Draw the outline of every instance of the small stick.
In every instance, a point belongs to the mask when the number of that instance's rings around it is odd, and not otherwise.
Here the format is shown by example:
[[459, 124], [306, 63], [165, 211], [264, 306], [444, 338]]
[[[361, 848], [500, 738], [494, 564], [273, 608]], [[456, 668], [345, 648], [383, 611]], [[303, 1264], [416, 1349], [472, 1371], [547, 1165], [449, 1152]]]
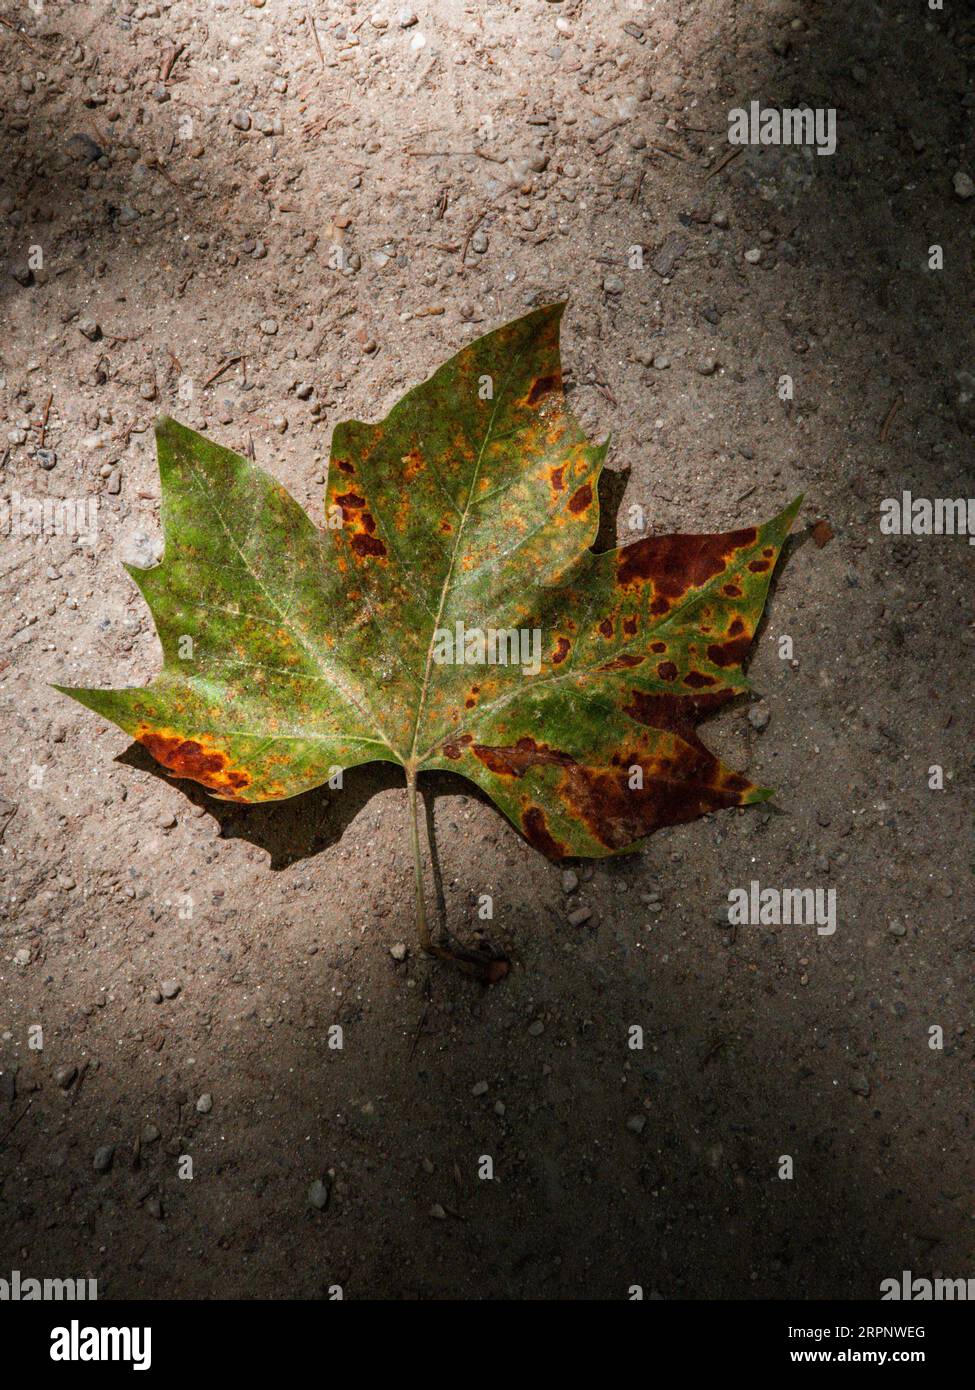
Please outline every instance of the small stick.
[[41, 54], [43, 51], [39, 46], [9, 20], [0, 15], [0, 24], [1, 24], [15, 34], [29, 47], [34, 51]]
[[0, 1140], [0, 1144], [6, 1143], [7, 1140], [19, 1124], [31, 1107], [34, 1102], [30, 1099], [22, 1112], [18, 1116], [6, 1131]]
[[879, 434], [879, 442], [885, 443], [887, 439], [896, 416], [902, 403], [902, 397], [898, 396], [893, 402], [888, 411], [882, 424]]
[[462, 267], [466, 261], [467, 252], [472, 236], [486, 216], [486, 211], [482, 211], [475, 220], [471, 223], [464, 240], [461, 255]]
[[241, 355], [234, 355], [229, 358], [220, 365], [203, 384], [203, 390], [209, 386], [226, 370], [231, 366], [241, 361]]
[[310, 5], [306, 5], [307, 15], [312, 35], [322, 68], [326, 66], [324, 57]]
[[167, 55], [163, 62], [160, 74], [160, 79], [164, 84], [169, 78], [176, 61], [185, 50], [186, 44], [181, 44], [173, 47]]
[[686, 157], [674, 150], [664, 145], [652, 141], [648, 141], [648, 146], [653, 149], [668, 155], [673, 158], [686, 163]]
[[704, 181], [706, 182], [723, 170], [729, 164], [743, 152], [743, 146], [737, 146], [726, 153], [718, 163], [706, 176]]
[[39, 434], [38, 447], [43, 447], [45, 439], [45, 434], [51, 406], [53, 399], [53, 391], [48, 396], [39, 425]]

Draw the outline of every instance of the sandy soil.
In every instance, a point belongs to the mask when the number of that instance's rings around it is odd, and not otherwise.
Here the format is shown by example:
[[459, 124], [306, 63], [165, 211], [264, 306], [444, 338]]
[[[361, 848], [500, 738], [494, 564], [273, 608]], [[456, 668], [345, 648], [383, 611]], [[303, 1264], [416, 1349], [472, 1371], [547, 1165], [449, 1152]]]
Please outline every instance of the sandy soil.
[[[423, 3], [290, 1], [65, 4], [5, 6], [1, 42], [0, 496], [97, 499], [98, 538], [3, 536], [0, 674], [0, 1273], [97, 1277], [102, 1297], [324, 1297], [338, 1284], [349, 1298], [623, 1298], [632, 1284], [663, 1297], [878, 1297], [880, 1279], [901, 1272], [972, 1276], [972, 581], [975, 552], [962, 537], [883, 536], [881, 499], [971, 492], [972, 209], [973, 150], [975, 24], [959, 5], [722, 0]], [[775, 803], [658, 833], [639, 854], [561, 876], [463, 781], [429, 779], [447, 921], [469, 940], [479, 893], [494, 895], [493, 938], [515, 962], [508, 980], [490, 990], [416, 954], [404, 790], [391, 770], [350, 772], [343, 791], [242, 811], [168, 779], [118, 731], [53, 692], [49, 684], [145, 684], [159, 667], [153, 624], [121, 562], [151, 563], [160, 550], [152, 421], [163, 411], [254, 457], [318, 516], [332, 427], [346, 417], [374, 419], [466, 341], [535, 305], [567, 297], [562, 346], [574, 411], [594, 437], [612, 432], [609, 542], [638, 504], [651, 531], [722, 529], [767, 517], [800, 491], [806, 502], [750, 666], [762, 703], [728, 710], [703, 732], [728, 761], [778, 789]], [[728, 109], [752, 100], [837, 108], [837, 154], [749, 146], [726, 165]], [[754, 879], [773, 886], [836, 888], [839, 924], [832, 937], [801, 927], [728, 927], [727, 892]]]

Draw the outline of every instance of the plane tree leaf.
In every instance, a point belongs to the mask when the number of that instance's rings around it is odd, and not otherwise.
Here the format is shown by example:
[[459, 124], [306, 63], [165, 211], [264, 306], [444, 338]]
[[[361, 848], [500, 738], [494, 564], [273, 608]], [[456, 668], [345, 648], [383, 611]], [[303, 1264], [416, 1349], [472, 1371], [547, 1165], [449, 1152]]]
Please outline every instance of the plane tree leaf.
[[590, 443], [566, 407], [559, 355], [560, 305], [541, 308], [474, 341], [403, 397], [381, 422], [343, 422], [334, 430], [324, 515], [316, 524], [274, 479], [250, 461], [167, 418], [156, 426], [165, 549], [160, 565], [130, 571], [152, 611], [164, 654], [160, 675], [145, 689], [60, 689], [118, 725], [173, 774], [200, 782], [215, 796], [243, 803], [290, 797], [333, 779], [337, 771], [376, 759], [400, 763], [414, 797], [417, 773], [436, 768], [463, 774], [482, 788], [535, 847], [551, 859], [618, 852], [664, 825], [763, 799], [770, 793], [721, 763], [700, 740], [695, 727], [704, 716], [748, 687], [742, 671], [798, 500], [770, 521], [717, 534], [653, 536], [597, 554], [598, 480], [608, 445]]

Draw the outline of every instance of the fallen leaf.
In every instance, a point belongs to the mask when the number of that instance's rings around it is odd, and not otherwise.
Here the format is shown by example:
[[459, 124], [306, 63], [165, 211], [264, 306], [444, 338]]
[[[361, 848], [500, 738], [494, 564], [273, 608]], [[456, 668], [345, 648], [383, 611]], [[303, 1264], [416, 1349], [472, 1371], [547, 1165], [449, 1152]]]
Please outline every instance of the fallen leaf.
[[120, 726], [171, 772], [200, 782], [218, 797], [244, 803], [295, 796], [358, 764], [380, 759], [403, 765], [410, 793], [421, 933], [427, 945], [415, 803], [417, 773], [435, 768], [460, 773], [478, 784], [534, 846], [550, 858], [611, 855], [663, 826], [765, 799], [771, 793], [721, 763], [698, 739], [696, 723], [749, 686], [741, 671], [765, 602], [772, 572], [801, 498], [769, 521], [720, 534], [655, 535], [597, 555], [598, 481], [608, 445], [590, 443], [565, 407], [559, 352], [560, 304], [539, 309], [472, 342], [376, 423], [344, 422], [333, 433], [324, 526], [317, 527], [281, 485], [251, 462], [167, 418], [156, 426], [166, 554], [154, 569], [129, 569], [153, 613], [163, 652], [163, 670], [146, 689], [60, 689]]

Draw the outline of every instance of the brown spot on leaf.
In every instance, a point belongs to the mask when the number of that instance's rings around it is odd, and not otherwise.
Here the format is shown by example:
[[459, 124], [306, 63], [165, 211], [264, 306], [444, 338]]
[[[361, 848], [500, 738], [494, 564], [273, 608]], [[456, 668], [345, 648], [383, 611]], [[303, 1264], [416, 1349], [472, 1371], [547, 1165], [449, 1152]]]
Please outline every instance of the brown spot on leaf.
[[694, 726], [696, 720], [727, 702], [735, 693], [730, 689], [693, 695], [649, 693], [634, 689], [630, 691], [631, 703], [623, 707], [623, 712], [637, 721], [651, 727], [676, 733], [686, 740], [694, 742], [697, 738]]
[[651, 650], [655, 653], [660, 653], [666, 650], [666, 642], [657, 640], [651, 644]]
[[709, 646], [707, 650], [708, 658], [716, 665], [722, 667], [740, 664], [747, 655], [751, 644], [751, 638], [746, 634], [734, 638], [723, 643]]
[[716, 684], [716, 678], [697, 671], [691, 671], [684, 677], [683, 684], [695, 689], [699, 689]]
[[735, 598], [742, 596], [742, 590], [737, 584], [728, 584], [722, 587], [722, 593], [728, 597]]
[[159, 763], [177, 775], [202, 783], [225, 799], [245, 799], [238, 794], [252, 782], [252, 776], [248, 771], [234, 767], [228, 754], [213, 745], [205, 734], [196, 739], [188, 738], [171, 730], [155, 730], [146, 725], [140, 725], [135, 737]]
[[592, 487], [589, 483], [585, 483], [574, 492], [568, 503], [568, 507], [571, 512], [578, 514], [585, 511], [591, 503], [593, 495]]
[[554, 374], [536, 378], [531, 387], [527, 397], [528, 404], [534, 405], [545, 396], [551, 393], [559, 388], [560, 382], [559, 376]]
[[623, 627], [624, 632], [627, 636], [631, 636], [635, 635], [638, 629], [638, 619], [636, 615], [624, 618]]
[[365, 498], [351, 490], [343, 494], [336, 494], [335, 503], [341, 507], [344, 521], [349, 522], [355, 520], [357, 512], [366, 506]]
[[[706, 702], [719, 703], [733, 692], [697, 697], [649, 696], [633, 691], [636, 704], [625, 711], [640, 721], [679, 735], [673, 754], [659, 757], [633, 750], [615, 754], [610, 767], [590, 769], [565, 753], [524, 736], [511, 747], [474, 746], [472, 751], [492, 770], [503, 776], [520, 777], [536, 765], [560, 768], [562, 775], [557, 791], [562, 801], [585, 824], [595, 839], [612, 850], [620, 848], [664, 825], [692, 820], [706, 811], [739, 804], [751, 784], [734, 774], [723, 774], [717, 759], [697, 740], [691, 720]], [[563, 857], [569, 851], [553, 840], [541, 809], [531, 805], [523, 814], [522, 825], [530, 842], [551, 858]], [[644, 769], [644, 787], [629, 787], [629, 767], [636, 765]]]
[[570, 642], [566, 637], [560, 636], [557, 640], [556, 648], [552, 655], [551, 659], [553, 664], [559, 664], [564, 661], [570, 650]]
[[661, 680], [672, 681], [676, 679], [678, 672], [677, 666], [671, 661], [667, 661], [658, 664], [657, 669], [657, 673]]
[[405, 481], [411, 481], [425, 468], [425, 462], [421, 453], [416, 449], [411, 449], [402, 459], [404, 466], [403, 476]]
[[354, 475], [355, 471], [353, 464], [347, 460], [336, 460], [336, 465], [339, 470], [348, 475]]
[[532, 806], [523, 811], [522, 822], [524, 834], [531, 844], [551, 859], [560, 859], [569, 853], [567, 846], [555, 840], [549, 831], [545, 815], [541, 808]]
[[614, 626], [611, 618], [604, 618], [599, 625], [599, 630], [602, 635], [608, 638], [613, 637]]
[[549, 478], [553, 491], [557, 493], [564, 490], [564, 480], [565, 464], [552, 468], [549, 473]]
[[761, 573], [767, 571], [770, 566], [770, 562], [766, 560], [760, 560], [756, 559], [749, 562], [748, 569], [755, 573]]
[[472, 735], [465, 734], [454, 740], [448, 741], [442, 745], [442, 751], [445, 756], [453, 760], [459, 759], [466, 746], [472, 742]]
[[619, 656], [598, 668], [602, 671], [608, 671], [631, 668], [641, 664], [646, 659], [642, 656], [627, 653]]
[[737, 552], [754, 544], [758, 534], [754, 527], [728, 533], [660, 536], [647, 537], [624, 547], [619, 551], [617, 562], [617, 584], [624, 588], [637, 583], [651, 582], [657, 594], [675, 601], [692, 587], [701, 587], [724, 570]]
[[354, 552], [361, 557], [369, 556], [384, 557], [387, 553], [386, 547], [381, 539], [366, 533], [358, 533], [351, 538], [350, 543]]

